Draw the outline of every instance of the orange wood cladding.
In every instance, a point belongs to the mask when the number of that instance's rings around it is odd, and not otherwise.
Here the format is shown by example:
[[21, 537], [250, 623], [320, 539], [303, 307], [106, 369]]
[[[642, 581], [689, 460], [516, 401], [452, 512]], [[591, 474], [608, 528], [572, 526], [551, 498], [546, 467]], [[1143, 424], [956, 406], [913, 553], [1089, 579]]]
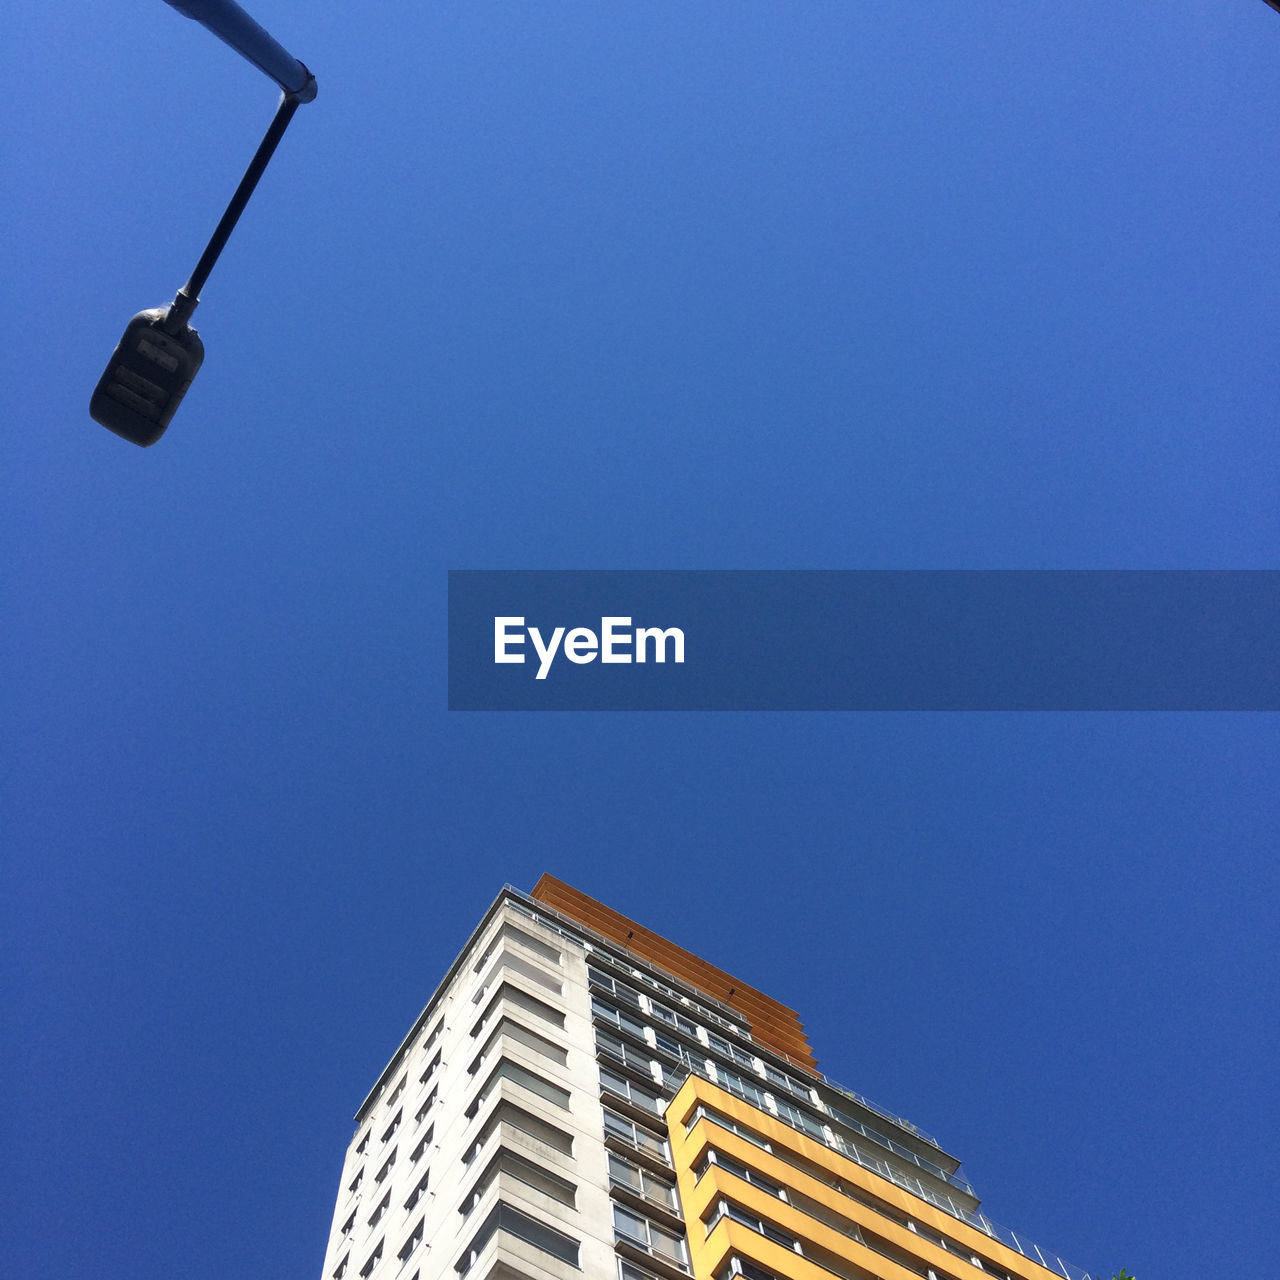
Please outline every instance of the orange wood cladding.
[[814, 1072], [817, 1064], [795, 1011], [550, 875], [542, 875], [530, 896], [734, 1009], [750, 1023], [753, 1038]]

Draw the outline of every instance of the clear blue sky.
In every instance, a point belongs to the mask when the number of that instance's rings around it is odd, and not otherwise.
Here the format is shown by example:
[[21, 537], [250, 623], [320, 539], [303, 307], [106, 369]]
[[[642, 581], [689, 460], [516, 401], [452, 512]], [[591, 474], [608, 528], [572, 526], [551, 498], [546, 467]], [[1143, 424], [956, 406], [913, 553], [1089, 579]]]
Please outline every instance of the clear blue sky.
[[[799, 1008], [826, 1071], [934, 1131], [962, 1158], [990, 1213], [1085, 1267], [1169, 1280], [1275, 1269], [1278, 723], [1274, 715], [470, 715], [445, 712], [445, 574], [449, 568], [1271, 568], [1280, 538], [1275, 330], [1280, 286], [1280, 17], [1258, 0], [1043, 3], [403, 3], [261, 0], [251, 10], [318, 74], [320, 97], [301, 111], [196, 312], [208, 359], [165, 440], [143, 453], [88, 421], [87, 398], [127, 318], [180, 286], [273, 109], [273, 86], [205, 32], [155, 0], [71, 2], [11, 12], [4, 59], [0, 568], [8, 1272], [39, 1277], [317, 1278], [351, 1114], [498, 886], [550, 870]], [[708, 928], [702, 895], [724, 904]]]

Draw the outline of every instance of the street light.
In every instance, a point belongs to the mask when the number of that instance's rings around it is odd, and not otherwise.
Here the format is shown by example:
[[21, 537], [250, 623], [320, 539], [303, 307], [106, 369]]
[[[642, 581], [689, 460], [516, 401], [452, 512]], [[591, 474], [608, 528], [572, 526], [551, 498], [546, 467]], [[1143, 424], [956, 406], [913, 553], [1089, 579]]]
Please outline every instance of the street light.
[[204, 345], [188, 321], [198, 303], [200, 292], [299, 105], [315, 99], [317, 82], [305, 65], [293, 58], [233, 0], [166, 0], [173, 8], [204, 25], [279, 84], [283, 92], [272, 121], [190, 277], [170, 305], [139, 312], [130, 321], [90, 401], [90, 415], [97, 422], [136, 445], [149, 446], [161, 437], [203, 360]]

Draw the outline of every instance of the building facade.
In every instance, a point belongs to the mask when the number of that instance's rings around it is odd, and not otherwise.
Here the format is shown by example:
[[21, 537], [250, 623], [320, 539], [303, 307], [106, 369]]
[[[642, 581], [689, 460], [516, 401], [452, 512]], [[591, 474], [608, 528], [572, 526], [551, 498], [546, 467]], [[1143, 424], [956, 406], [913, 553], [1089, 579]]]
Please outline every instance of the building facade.
[[346, 1156], [321, 1280], [800, 1280], [1090, 1280], [1084, 1273], [987, 1219], [955, 1160], [922, 1130], [820, 1075], [796, 1012], [552, 877], [544, 876], [530, 895], [504, 887], [357, 1113], [356, 1130]]

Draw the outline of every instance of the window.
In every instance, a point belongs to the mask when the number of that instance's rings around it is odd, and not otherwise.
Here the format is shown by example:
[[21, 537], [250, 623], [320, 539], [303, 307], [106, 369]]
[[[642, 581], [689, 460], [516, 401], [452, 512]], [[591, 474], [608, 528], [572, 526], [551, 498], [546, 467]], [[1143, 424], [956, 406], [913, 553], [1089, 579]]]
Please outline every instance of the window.
[[766, 1109], [762, 1091], [737, 1073], [718, 1065], [715, 1072], [718, 1084], [729, 1092], [762, 1110]]
[[713, 1033], [708, 1033], [708, 1044], [713, 1051], [728, 1059], [737, 1065], [751, 1071], [756, 1071], [756, 1060], [753, 1056], [722, 1037]]
[[349, 1251], [340, 1261], [332, 1274], [333, 1280], [342, 1280], [348, 1270], [350, 1259]]
[[486, 1190], [500, 1173], [508, 1175], [570, 1208], [575, 1208], [576, 1187], [573, 1183], [511, 1150], [501, 1146], [477, 1181], [471, 1193], [460, 1208], [460, 1212], [466, 1214], [476, 1207]]
[[402, 1078], [389, 1098], [387, 1103], [388, 1107], [394, 1104], [405, 1089], [407, 1081], [407, 1073]]
[[695, 1176], [699, 1179], [706, 1174], [708, 1168], [714, 1165], [723, 1169], [732, 1175], [783, 1201], [787, 1201], [787, 1194], [781, 1186], [749, 1167], [715, 1149], [710, 1149], [695, 1169]]
[[658, 1049], [676, 1058], [689, 1069], [704, 1075], [708, 1073], [707, 1059], [702, 1052], [695, 1052], [660, 1028], [654, 1031], [655, 1043]]
[[357, 1173], [348, 1187], [348, 1191], [352, 1193], [356, 1192], [362, 1181], [364, 1173], [363, 1166]]
[[500, 1200], [480, 1227], [454, 1269], [460, 1274], [465, 1274], [473, 1264], [481, 1251], [495, 1232], [501, 1231], [521, 1239], [548, 1254], [575, 1267], [578, 1263], [579, 1242]]
[[651, 1012], [654, 1017], [674, 1027], [687, 1036], [693, 1039], [698, 1039], [698, 1029], [696, 1024], [683, 1015], [677, 1013], [650, 999], [649, 1003]]
[[389, 1206], [390, 1198], [390, 1192], [389, 1190], [378, 1204], [368, 1221], [370, 1226], [376, 1225], [384, 1215]]
[[420, 1077], [420, 1084], [426, 1085], [441, 1063], [441, 1052], [437, 1052], [431, 1060]]
[[717, 1274], [714, 1280], [735, 1280], [740, 1277], [744, 1280], [779, 1280], [776, 1276], [754, 1263], [731, 1254], [725, 1264]]
[[560, 966], [562, 958], [561, 952], [526, 931], [511, 923], [504, 923], [498, 933], [474, 968], [474, 973], [479, 973], [496, 950], [505, 942], [509, 941], [537, 956], [548, 964]]
[[645, 1027], [641, 1022], [597, 997], [592, 997], [591, 1005], [593, 1017], [629, 1034], [638, 1040], [645, 1041]]
[[565, 1155], [572, 1156], [572, 1137], [554, 1125], [528, 1112], [505, 1099], [497, 1105], [484, 1126], [477, 1144], [477, 1149], [500, 1124], [506, 1124], [551, 1148]]
[[340, 1232], [344, 1236], [350, 1234], [354, 1227], [356, 1218], [356, 1211], [353, 1210], [348, 1219], [343, 1225]]
[[[664, 1093], [668, 1095], [674, 1094], [690, 1073], [690, 1069], [685, 1067], [670, 1068], [665, 1066], [660, 1066], [661, 1076], [661, 1087]], [[699, 1070], [695, 1066], [694, 1070]]]
[[384, 1145], [391, 1140], [402, 1122], [403, 1110], [396, 1113], [396, 1115], [382, 1136], [381, 1141]]
[[415, 1115], [415, 1123], [420, 1124], [425, 1118], [430, 1111], [436, 1100], [438, 1095], [438, 1086], [432, 1089]]
[[637, 1072], [647, 1077], [652, 1077], [652, 1061], [647, 1052], [632, 1047], [610, 1032], [597, 1028], [596, 1033], [596, 1043], [598, 1049], [630, 1067]]
[[361, 1277], [366, 1277], [370, 1276], [374, 1268], [381, 1258], [385, 1241], [385, 1239], [380, 1240], [376, 1248], [361, 1269], [360, 1273]]
[[403, 1263], [408, 1261], [414, 1251], [423, 1240], [424, 1232], [425, 1218], [421, 1218], [398, 1252], [398, 1259]]
[[427, 1130], [411, 1153], [410, 1158], [411, 1163], [416, 1163], [421, 1157], [432, 1140], [434, 1135], [434, 1124], [427, 1129]]
[[706, 1223], [708, 1235], [721, 1219], [727, 1217], [745, 1226], [768, 1239], [797, 1253], [803, 1253], [799, 1239], [779, 1228], [767, 1220], [758, 1217], [730, 1201], [721, 1199], [716, 1204], [712, 1213]]
[[592, 985], [611, 994], [614, 999], [639, 1011], [642, 1007], [640, 994], [608, 974], [588, 965], [589, 980]]
[[618, 1280], [657, 1280], [655, 1273], [642, 1268], [629, 1259], [619, 1257], [618, 1262]]
[[371, 1134], [371, 1131], [366, 1131], [361, 1140], [355, 1149], [357, 1155], [361, 1155], [366, 1151]]
[[564, 1110], [570, 1110], [570, 1096], [569, 1092], [509, 1059], [502, 1057], [465, 1113], [469, 1118], [474, 1117], [485, 1098], [500, 1081], [506, 1080], [532, 1092]]
[[421, 1199], [427, 1189], [429, 1177], [429, 1171], [422, 1174], [422, 1176], [406, 1201], [404, 1207], [406, 1211], [411, 1210]]
[[630, 1121], [605, 1108], [603, 1112], [604, 1126], [607, 1135], [618, 1139], [631, 1146], [649, 1153], [669, 1163], [669, 1154], [666, 1142]]
[[534, 1052], [563, 1067], [567, 1065], [567, 1051], [562, 1047], [526, 1028], [509, 1017], [504, 1016], [498, 1024], [469, 1068], [469, 1074], [474, 1074], [479, 1068], [483, 1060], [499, 1038], [506, 1036]]
[[783, 1099], [775, 1099], [775, 1105], [779, 1117], [795, 1128], [802, 1130], [820, 1141], [825, 1141], [825, 1134], [822, 1126], [815, 1118]]
[[499, 989], [470, 1033], [472, 1038], [478, 1036], [500, 1005], [507, 1004], [531, 1014], [562, 1030], [565, 1025], [564, 1015], [552, 1007], [508, 983], [504, 983]]
[[522, 946], [549, 963], [557, 966], [561, 964], [561, 952], [549, 944], [521, 929], [516, 926], [508, 924], [504, 927], [508, 936]]
[[685, 1123], [686, 1132], [690, 1131], [699, 1121], [704, 1119], [741, 1137], [768, 1152], [772, 1152], [771, 1144], [751, 1129], [709, 1108], [699, 1105]]
[[686, 1245], [683, 1237], [661, 1227], [644, 1217], [615, 1202], [613, 1209], [615, 1238], [628, 1241], [687, 1270], [688, 1263]]
[[664, 1031], [657, 1029], [654, 1034], [654, 1042], [659, 1049], [675, 1057], [683, 1059], [687, 1051], [686, 1046], [680, 1041], [671, 1036]]
[[[873, 1248], [877, 1248], [875, 1236], [866, 1237], [857, 1222], [832, 1208], [799, 1192], [792, 1191], [786, 1198], [797, 1210], [822, 1223], [836, 1232]], [[896, 1257], [891, 1248], [887, 1256]]]
[[657, 1117], [662, 1116], [664, 1108], [660, 1099], [627, 1079], [601, 1066], [599, 1073], [602, 1087], [606, 1090], [626, 1099], [636, 1106]]
[[505, 971], [515, 973], [557, 995], [561, 995], [562, 987], [560, 981], [548, 974], [536, 965], [508, 950], [503, 950], [497, 957], [494, 969], [488, 981], [473, 997], [473, 1002], [478, 1003], [483, 999], [497, 975]]
[[594, 961], [614, 969], [647, 988], [657, 991], [737, 1035], [743, 1034], [743, 1028], [650, 974], [639, 969], [610, 953], [588, 944], [587, 949]]
[[805, 1102], [812, 1102], [810, 1090], [799, 1081], [771, 1065], [765, 1061], [764, 1066], [766, 1076], [770, 1082], [785, 1089], [794, 1096]]
[[375, 1182], [381, 1184], [384, 1180], [395, 1163], [398, 1149], [394, 1149], [375, 1177]]
[[675, 1185], [611, 1152], [608, 1156], [609, 1177], [612, 1184], [629, 1190], [674, 1212], [679, 1212], [679, 1203]]

